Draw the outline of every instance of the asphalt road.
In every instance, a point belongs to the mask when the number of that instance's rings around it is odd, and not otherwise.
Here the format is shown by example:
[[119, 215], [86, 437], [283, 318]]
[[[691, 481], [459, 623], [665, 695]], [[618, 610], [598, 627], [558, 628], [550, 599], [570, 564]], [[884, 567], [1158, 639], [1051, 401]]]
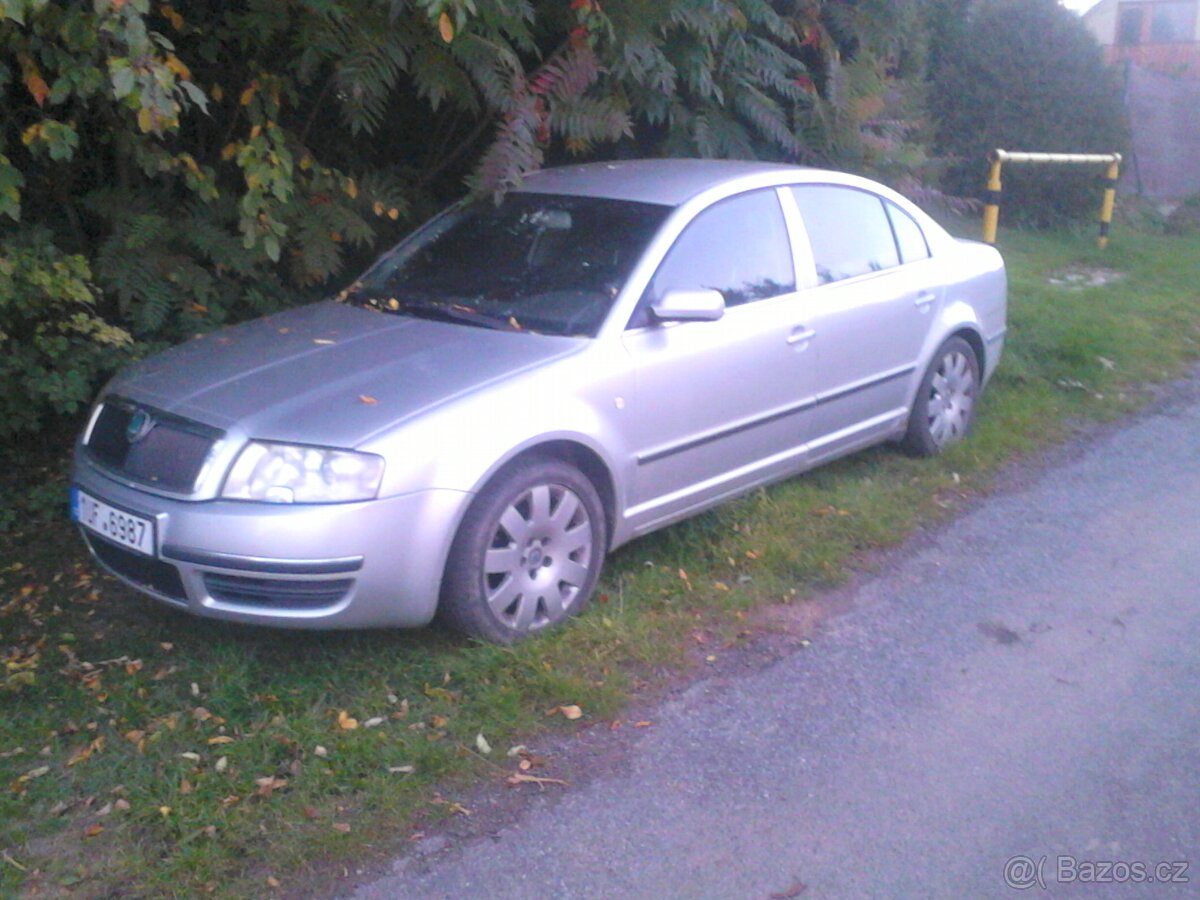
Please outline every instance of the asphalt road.
[[[654, 709], [617, 770], [531, 802], [494, 834], [457, 842], [441, 838], [396, 864], [391, 875], [359, 888], [356, 897], [646, 898], [1138, 896], [1200, 897], [1200, 391], [1192, 384], [1156, 411], [1102, 435], [894, 555], [879, 574], [819, 603], [810, 644], [752, 671], [701, 680]], [[1132, 884], [1154, 876], [1189, 879], [1188, 883]], [[1033, 883], [1025, 892], [1005, 885], [1008, 876]]]

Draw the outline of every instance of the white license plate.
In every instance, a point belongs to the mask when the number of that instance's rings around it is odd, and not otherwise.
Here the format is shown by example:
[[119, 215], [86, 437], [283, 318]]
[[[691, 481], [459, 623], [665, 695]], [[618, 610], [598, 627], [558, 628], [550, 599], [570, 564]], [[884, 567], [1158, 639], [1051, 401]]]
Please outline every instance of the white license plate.
[[153, 521], [111, 506], [75, 488], [71, 496], [71, 513], [74, 520], [90, 531], [111, 541], [148, 556], [155, 556], [155, 533]]

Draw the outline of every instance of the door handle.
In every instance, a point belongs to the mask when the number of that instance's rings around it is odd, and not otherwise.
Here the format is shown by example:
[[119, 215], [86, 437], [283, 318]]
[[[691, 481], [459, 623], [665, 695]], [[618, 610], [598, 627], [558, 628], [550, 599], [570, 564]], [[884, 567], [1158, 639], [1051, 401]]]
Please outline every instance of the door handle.
[[788, 345], [795, 345], [807, 342], [815, 336], [816, 332], [803, 326], [797, 326], [790, 334], [787, 339]]
[[923, 310], [929, 307], [929, 306], [936, 298], [936, 294], [928, 291], [922, 291], [917, 296], [914, 302], [917, 307]]

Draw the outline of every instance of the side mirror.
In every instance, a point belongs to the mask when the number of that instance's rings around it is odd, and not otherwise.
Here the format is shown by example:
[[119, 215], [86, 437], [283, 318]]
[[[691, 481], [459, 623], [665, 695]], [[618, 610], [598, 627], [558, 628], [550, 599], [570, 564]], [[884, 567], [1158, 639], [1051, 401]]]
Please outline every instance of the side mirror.
[[710, 289], [698, 289], [696, 290], [670, 290], [651, 305], [651, 312], [658, 321], [714, 321], [723, 317], [725, 310], [724, 296], [718, 291]]

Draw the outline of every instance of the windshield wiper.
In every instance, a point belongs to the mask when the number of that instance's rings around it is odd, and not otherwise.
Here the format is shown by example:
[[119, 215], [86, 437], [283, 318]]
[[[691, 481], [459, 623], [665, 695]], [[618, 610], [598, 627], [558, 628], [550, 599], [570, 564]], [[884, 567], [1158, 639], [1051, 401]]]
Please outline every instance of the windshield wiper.
[[514, 317], [494, 314], [477, 308], [458, 303], [428, 300], [389, 298], [385, 300], [373, 298], [366, 300], [355, 298], [355, 302], [367, 305], [386, 312], [405, 313], [418, 317], [458, 323], [463, 323], [495, 330], [523, 330]]

